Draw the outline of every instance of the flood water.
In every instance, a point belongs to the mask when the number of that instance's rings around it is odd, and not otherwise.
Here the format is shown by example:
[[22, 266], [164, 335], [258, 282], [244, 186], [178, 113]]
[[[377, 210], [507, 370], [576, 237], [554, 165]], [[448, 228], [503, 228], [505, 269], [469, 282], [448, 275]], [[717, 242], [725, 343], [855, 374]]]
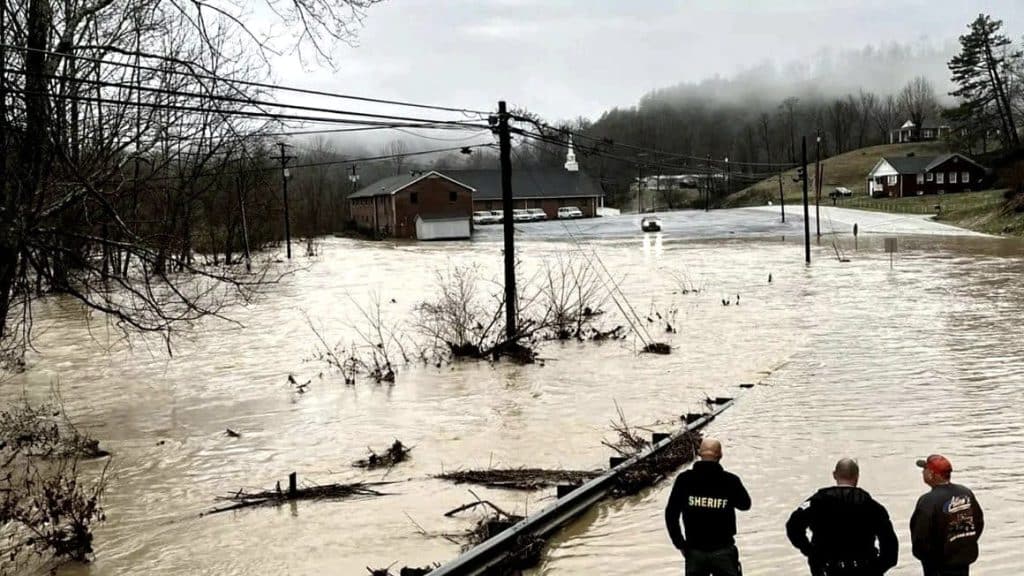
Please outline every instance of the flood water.
[[[405, 318], [434, 288], [434, 271], [474, 262], [487, 278], [500, 272], [500, 242], [395, 244], [326, 239], [321, 255], [268, 290], [261, 302], [233, 314], [243, 328], [210, 321], [180, 341], [169, 359], [157, 343], [127, 347], [97, 319], [87, 323], [76, 305], [49, 300], [37, 309], [37, 349], [28, 372], [5, 384], [0, 394], [44, 398], [57, 380], [69, 414], [114, 454], [105, 506], [109, 517], [96, 531], [96, 562], [62, 567], [62, 574], [366, 574], [366, 566], [423, 565], [456, 557], [458, 545], [417, 531], [456, 533], [470, 527], [474, 517], [444, 518], [443, 512], [474, 499], [467, 489], [430, 478], [445, 469], [497, 466], [596, 468], [606, 464], [616, 402], [632, 424], [670, 430], [680, 414], [698, 408], [703, 396], [738, 396], [738, 402], [708, 429], [725, 443], [724, 465], [744, 478], [755, 508], [740, 515], [738, 542], [746, 575], [804, 574], [803, 558], [786, 542], [783, 526], [790, 511], [815, 490], [830, 483], [831, 465], [842, 455], [860, 459], [863, 486], [888, 508], [901, 541], [899, 575], [920, 574], [909, 550], [908, 519], [917, 496], [925, 490], [913, 460], [934, 451], [946, 454], [955, 466], [954, 480], [972, 487], [987, 512], [977, 574], [1016, 575], [1024, 563], [1024, 494], [1017, 480], [1024, 463], [1024, 329], [1024, 244], [986, 238], [903, 238], [893, 270], [878, 238], [861, 238], [858, 252], [847, 243], [848, 263], [838, 263], [830, 243], [814, 248], [814, 266], [804, 267], [800, 243], [773, 237], [707, 241], [636, 236], [592, 243], [641, 316], [676, 308], [678, 333], [667, 337], [655, 323], [649, 330], [675, 347], [670, 357], [637, 355], [634, 342], [547, 344], [542, 366], [479, 363], [402, 369], [393, 387], [361, 381], [352, 387], [311, 357], [316, 348], [306, 315], [333, 341], [354, 339], [355, 305], [377, 294], [390, 318]], [[665, 534], [662, 515], [669, 482], [633, 498], [600, 504], [554, 539], [537, 574], [680, 574], [681, 562]], [[389, 472], [386, 498], [308, 503], [200, 517], [221, 496], [239, 489], [268, 489], [295, 470], [301, 481], [321, 483], [381, 479], [383, 473], [354, 470], [350, 462], [397, 439], [414, 446], [413, 459]], [[482, 497], [523, 514], [550, 504], [553, 490], [530, 494], [474, 489]], [[536, 239], [519, 243], [527, 268], [575, 248], [569, 241]], [[699, 294], [678, 294], [678, 278], [705, 289]], [[296, 394], [286, 380], [312, 380], [307, 394]], [[739, 390], [742, 382], [762, 383], [751, 390]], [[243, 434], [230, 439], [226, 427]]]

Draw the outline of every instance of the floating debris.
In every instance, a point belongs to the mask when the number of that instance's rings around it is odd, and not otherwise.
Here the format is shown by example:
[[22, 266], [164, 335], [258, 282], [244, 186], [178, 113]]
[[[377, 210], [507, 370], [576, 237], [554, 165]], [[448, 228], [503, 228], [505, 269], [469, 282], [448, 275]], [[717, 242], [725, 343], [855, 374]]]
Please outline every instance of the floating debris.
[[643, 353], [649, 353], [663, 355], [667, 355], [671, 353], [671, 348], [669, 344], [665, 343], [656, 342], [652, 342], [644, 346], [642, 350]]
[[204, 516], [229, 511], [252, 507], [269, 506], [278, 506], [290, 501], [309, 500], [335, 500], [359, 497], [372, 497], [388, 495], [373, 488], [393, 483], [385, 482], [315, 485], [298, 488], [297, 483], [297, 474], [293, 472], [289, 476], [289, 488], [284, 492], [279, 481], [273, 490], [251, 493], [240, 489], [235, 493], [217, 499], [223, 501], [233, 502], [233, 504], [211, 510], [200, 515]]
[[650, 446], [650, 442], [643, 438], [637, 433], [636, 429], [630, 426], [626, 420], [625, 416], [619, 405], [615, 402], [618, 420], [610, 423], [612, 430], [616, 432], [618, 436], [618, 440], [614, 443], [602, 440], [602, 444], [616, 451], [620, 456], [628, 458], [637, 454]]
[[353, 466], [361, 468], [373, 469], [386, 467], [389, 468], [408, 459], [412, 448], [404, 445], [401, 441], [396, 439], [392, 445], [382, 454], [377, 454], [372, 449], [368, 449], [370, 454], [367, 458], [358, 460], [353, 463]]
[[671, 473], [694, 459], [702, 439], [701, 433], [690, 431], [681, 434], [673, 438], [669, 445], [659, 451], [654, 455], [641, 461], [619, 474], [616, 478], [616, 485], [612, 493], [618, 497], [636, 494], [641, 490], [658, 483]]
[[229, 428], [227, 428], [225, 432], [225, 435], [232, 438], [240, 438], [241, 434]]
[[439, 474], [437, 478], [460, 484], [464, 483], [482, 485], [487, 487], [517, 490], [533, 490], [550, 487], [560, 484], [581, 484], [599, 476], [603, 472], [595, 469], [590, 471], [529, 468], [463, 470]]
[[728, 403], [734, 399], [731, 397], [705, 397], [705, 403], [709, 406], [713, 406], [722, 405]]

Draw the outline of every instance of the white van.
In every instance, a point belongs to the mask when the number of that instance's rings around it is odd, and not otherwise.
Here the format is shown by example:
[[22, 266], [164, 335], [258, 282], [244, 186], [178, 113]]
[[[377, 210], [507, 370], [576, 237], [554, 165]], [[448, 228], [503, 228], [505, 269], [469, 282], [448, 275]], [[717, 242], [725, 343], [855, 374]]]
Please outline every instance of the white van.
[[558, 210], [557, 217], [560, 219], [569, 219], [582, 218], [583, 214], [581, 210], [577, 207], [573, 206], [568, 206], [566, 207], [560, 207]]

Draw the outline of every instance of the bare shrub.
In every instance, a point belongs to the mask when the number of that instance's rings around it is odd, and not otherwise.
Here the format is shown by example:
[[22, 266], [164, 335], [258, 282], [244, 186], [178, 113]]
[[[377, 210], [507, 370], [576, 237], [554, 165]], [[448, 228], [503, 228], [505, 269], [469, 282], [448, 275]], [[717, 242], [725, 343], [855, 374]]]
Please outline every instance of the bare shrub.
[[3, 543], [0, 549], [0, 574], [18, 572], [33, 558], [44, 559], [87, 561], [93, 553], [92, 525], [105, 519], [101, 504], [101, 497], [106, 486], [106, 465], [98, 475], [84, 474], [80, 467], [81, 460], [105, 455], [97, 441], [78, 431], [54, 404], [32, 405], [26, 401], [0, 412], [0, 537]]
[[307, 322], [319, 342], [314, 358], [323, 362], [344, 375], [347, 384], [354, 384], [357, 374], [364, 374], [376, 382], [394, 383], [399, 368], [411, 362], [408, 350], [409, 345], [405, 337], [402, 323], [385, 317], [379, 293], [373, 293], [367, 306], [352, 299], [362, 321], [349, 326], [358, 337], [358, 342], [354, 342], [348, 347], [338, 344], [330, 345], [308, 317]]
[[446, 351], [454, 358], [484, 358], [505, 340], [504, 291], [494, 283], [491, 290], [486, 290], [477, 266], [456, 266], [436, 273], [437, 292], [434, 298], [417, 305], [415, 329], [426, 339], [426, 347], [436, 352]]
[[604, 290], [599, 277], [589, 262], [571, 253], [567, 256], [559, 255], [552, 261], [546, 262], [541, 278], [540, 301], [544, 316], [541, 323], [549, 327], [551, 337], [560, 340], [574, 338], [581, 339], [585, 336], [584, 327], [602, 312], [599, 308]]

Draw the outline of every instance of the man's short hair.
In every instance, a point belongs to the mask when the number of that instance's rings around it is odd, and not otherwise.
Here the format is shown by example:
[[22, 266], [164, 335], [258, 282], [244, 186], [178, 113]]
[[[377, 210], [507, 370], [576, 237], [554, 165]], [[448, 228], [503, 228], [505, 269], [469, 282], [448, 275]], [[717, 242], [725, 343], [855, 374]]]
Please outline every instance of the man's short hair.
[[857, 462], [850, 458], [843, 458], [836, 463], [834, 472], [837, 477], [849, 480], [854, 480], [859, 478], [859, 466]]

